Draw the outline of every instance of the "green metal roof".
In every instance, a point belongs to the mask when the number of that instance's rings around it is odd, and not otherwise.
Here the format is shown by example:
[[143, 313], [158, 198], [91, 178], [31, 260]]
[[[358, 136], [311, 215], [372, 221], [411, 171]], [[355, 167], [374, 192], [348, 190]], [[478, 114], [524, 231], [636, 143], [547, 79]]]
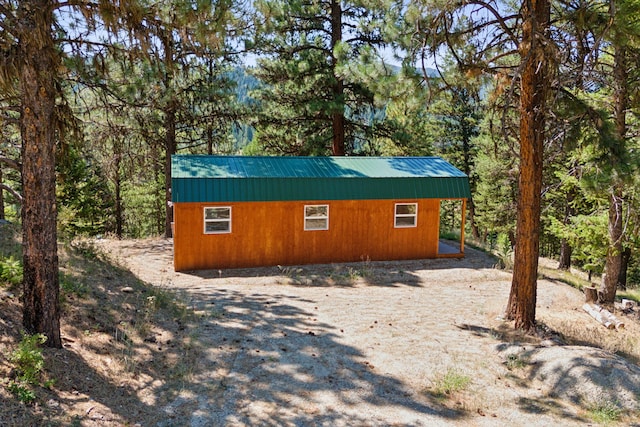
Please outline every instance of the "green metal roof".
[[172, 159], [172, 202], [229, 202], [254, 201], [402, 199], [423, 198], [470, 198], [470, 190], [467, 176], [440, 157], [273, 157], [174, 155]]

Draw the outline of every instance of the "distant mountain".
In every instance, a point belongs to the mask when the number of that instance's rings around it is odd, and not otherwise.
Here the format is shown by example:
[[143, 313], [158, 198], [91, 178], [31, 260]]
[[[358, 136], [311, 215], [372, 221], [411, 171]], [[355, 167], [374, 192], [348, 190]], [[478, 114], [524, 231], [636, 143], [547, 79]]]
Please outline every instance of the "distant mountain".
[[231, 80], [236, 82], [236, 96], [239, 101], [244, 104], [250, 104], [255, 100], [248, 94], [253, 90], [259, 87], [261, 83], [257, 78], [248, 72], [246, 67], [236, 67], [228, 73]]
[[[427, 67], [426, 70], [427, 76], [430, 78], [438, 78], [439, 74], [437, 70], [433, 68]], [[394, 73], [400, 73], [402, 67], [397, 65], [390, 64], [386, 64], [386, 66], [391, 68], [392, 69]], [[420, 68], [416, 67], [415, 70], [418, 74], [422, 74], [423, 70]]]

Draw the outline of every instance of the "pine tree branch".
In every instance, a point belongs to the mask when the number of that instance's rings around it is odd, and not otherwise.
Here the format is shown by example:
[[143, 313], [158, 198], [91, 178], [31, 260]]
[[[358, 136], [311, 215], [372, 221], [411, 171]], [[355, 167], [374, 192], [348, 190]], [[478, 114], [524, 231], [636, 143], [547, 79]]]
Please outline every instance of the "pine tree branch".
[[10, 194], [16, 198], [20, 204], [22, 203], [23, 199], [22, 195], [10, 187], [5, 184], [1, 183], [0, 184], [0, 190], [4, 190], [3, 189], [10, 193]]
[[21, 164], [18, 162], [10, 158], [4, 156], [0, 156], [0, 163], [2, 163], [15, 170], [20, 171], [21, 169]]

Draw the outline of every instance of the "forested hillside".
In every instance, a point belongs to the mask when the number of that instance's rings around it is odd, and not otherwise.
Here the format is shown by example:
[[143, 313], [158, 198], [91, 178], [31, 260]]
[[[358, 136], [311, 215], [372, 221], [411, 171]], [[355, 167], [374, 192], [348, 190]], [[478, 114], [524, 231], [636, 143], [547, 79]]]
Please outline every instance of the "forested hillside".
[[[577, 266], [597, 275], [604, 273], [601, 301], [612, 302], [617, 289], [640, 284], [640, 161], [639, 116], [640, 4], [637, 0], [562, 2], [542, 0], [531, 2], [438, 2], [257, 0], [249, 2], [136, 1], [118, 2], [0, 1], [0, 217], [37, 232], [24, 234], [25, 289], [43, 287], [56, 295], [56, 241], [81, 235], [131, 237], [172, 234], [170, 158], [175, 153], [278, 155], [442, 156], [470, 176], [473, 197], [468, 204], [468, 235], [509, 257], [515, 249], [511, 316], [529, 319], [516, 325], [529, 330], [535, 316], [535, 285], [538, 254], [557, 258], [562, 268]], [[36, 320], [27, 329], [42, 330]], [[444, 229], [451, 216], [443, 212]]]

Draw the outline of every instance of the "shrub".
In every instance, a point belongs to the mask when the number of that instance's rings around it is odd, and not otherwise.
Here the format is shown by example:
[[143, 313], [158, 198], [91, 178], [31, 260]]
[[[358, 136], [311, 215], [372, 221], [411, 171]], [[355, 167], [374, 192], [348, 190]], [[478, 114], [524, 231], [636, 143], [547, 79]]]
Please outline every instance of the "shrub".
[[605, 425], [618, 421], [622, 414], [622, 410], [615, 402], [607, 400], [600, 400], [602, 401], [593, 402], [588, 409], [588, 416], [595, 422]]
[[[39, 346], [45, 342], [47, 338], [42, 334], [36, 334], [32, 335], [24, 334], [22, 339], [19, 344], [17, 349], [10, 354], [9, 361], [14, 364], [17, 372], [17, 381], [10, 381], [7, 387], [8, 391], [14, 395], [20, 401], [26, 404], [32, 403], [37, 398], [34, 392], [29, 386], [39, 384], [41, 375], [44, 365], [44, 359], [42, 355], [42, 350]], [[47, 381], [44, 386], [49, 386], [51, 382]]]
[[455, 393], [465, 390], [470, 385], [471, 381], [470, 377], [459, 372], [457, 369], [449, 368], [445, 373], [434, 381], [434, 384], [431, 390], [431, 394], [435, 397], [440, 398], [445, 398], [450, 396]]
[[13, 257], [12, 255], [7, 258], [0, 258], [0, 282], [13, 286], [17, 286], [21, 284], [23, 279], [23, 270], [22, 263], [18, 260]]
[[38, 384], [42, 370], [44, 366], [44, 360], [40, 346], [48, 339], [42, 334], [36, 334], [32, 335], [24, 334], [22, 339], [19, 344], [18, 349], [13, 352], [8, 359], [14, 364], [18, 372], [18, 379], [22, 382], [29, 384]]

